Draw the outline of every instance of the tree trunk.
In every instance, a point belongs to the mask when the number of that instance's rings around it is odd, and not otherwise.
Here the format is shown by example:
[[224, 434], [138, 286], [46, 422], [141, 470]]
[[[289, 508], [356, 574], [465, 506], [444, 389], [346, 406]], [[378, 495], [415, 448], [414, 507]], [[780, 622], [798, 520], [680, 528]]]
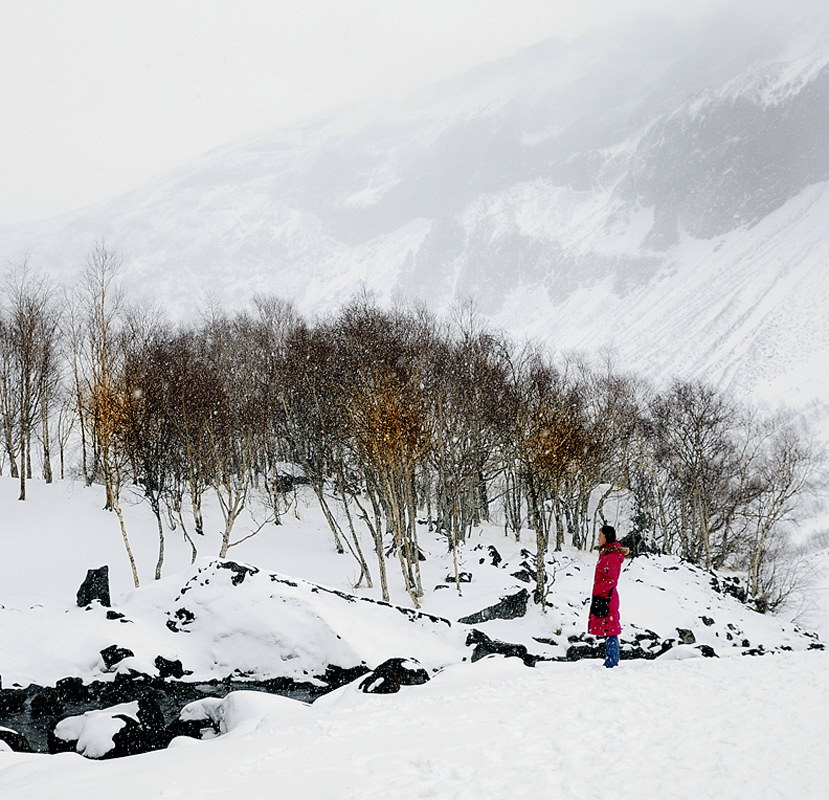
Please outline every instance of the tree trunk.
[[27, 438], [24, 434], [23, 430], [21, 428], [20, 457], [19, 484], [20, 488], [19, 500], [24, 501], [26, 500], [26, 470], [25, 466], [26, 462], [26, 444]]
[[165, 555], [165, 538], [162, 521], [159, 501], [151, 502], [151, 507], [156, 518], [159, 538], [159, 543], [158, 558], [155, 570], [155, 580], [160, 580], [162, 576], [162, 571]]
[[122, 538], [127, 554], [134, 582], [134, 587], [138, 589], [140, 584], [135, 559], [130, 544], [120, 503], [115, 498], [113, 506], [119, 522]]

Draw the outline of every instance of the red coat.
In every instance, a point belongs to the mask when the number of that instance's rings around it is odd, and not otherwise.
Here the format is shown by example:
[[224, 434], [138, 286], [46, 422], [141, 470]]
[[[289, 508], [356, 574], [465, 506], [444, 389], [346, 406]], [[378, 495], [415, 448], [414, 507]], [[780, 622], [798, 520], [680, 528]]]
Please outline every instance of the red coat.
[[616, 587], [621, 571], [623, 562], [628, 550], [623, 548], [617, 541], [606, 545], [601, 549], [595, 571], [592, 595], [607, 596], [609, 591], [613, 589], [609, 606], [609, 613], [607, 617], [596, 617], [591, 613], [588, 624], [588, 632], [593, 635], [600, 636], [618, 636], [621, 632], [621, 627], [619, 609], [619, 597]]

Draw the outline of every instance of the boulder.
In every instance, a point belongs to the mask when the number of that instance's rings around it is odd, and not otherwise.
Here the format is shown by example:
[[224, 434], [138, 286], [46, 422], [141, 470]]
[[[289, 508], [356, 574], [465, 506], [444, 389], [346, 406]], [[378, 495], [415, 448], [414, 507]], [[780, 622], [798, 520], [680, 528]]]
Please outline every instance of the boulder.
[[184, 720], [180, 719], [175, 719], [166, 727], [166, 734], [170, 741], [175, 738], [181, 736], [196, 739], [208, 739], [217, 737], [220, 733], [218, 726], [212, 719], [205, 719], [201, 720], [195, 719]]
[[87, 575], [77, 592], [76, 599], [78, 607], [84, 607], [96, 600], [106, 607], [111, 606], [110, 596], [108, 570], [108, 566], [105, 565], [98, 568], [88, 570]]
[[526, 646], [519, 644], [515, 644], [492, 639], [481, 631], [476, 629], [471, 631], [466, 641], [467, 646], [475, 646], [470, 660], [474, 662], [490, 655], [501, 655], [507, 657], [518, 657], [528, 666], [534, 666], [538, 659], [528, 653]]
[[125, 658], [134, 657], [135, 653], [127, 648], [122, 648], [114, 644], [100, 651], [106, 670], [110, 670], [119, 662]]
[[514, 619], [525, 615], [529, 598], [529, 593], [525, 588], [515, 594], [504, 597], [497, 603], [465, 617], [459, 618], [459, 622], [465, 624], [479, 624], [494, 619]]
[[170, 740], [160, 708], [151, 698], [141, 697], [136, 701], [104, 709], [89, 711], [81, 715], [67, 717], [59, 722], [49, 731], [48, 748], [50, 753], [73, 751], [92, 759], [107, 759], [148, 752], [166, 747]]
[[500, 565], [502, 561], [502, 557], [498, 551], [492, 544], [487, 547], [491, 565], [496, 567]]
[[691, 630], [687, 629], [676, 628], [678, 636], [679, 642], [682, 644], [690, 645], [696, 643], [696, 639], [694, 634]]
[[167, 659], [160, 655], [155, 658], [154, 663], [161, 679], [170, 677], [178, 679], [182, 678], [186, 674], [181, 661]]
[[564, 660], [569, 662], [592, 658], [604, 658], [605, 654], [603, 645], [594, 646], [582, 641], [582, 643], [574, 644], [568, 647]]
[[420, 663], [413, 659], [391, 658], [381, 664], [364, 678], [359, 685], [359, 689], [364, 693], [387, 694], [399, 692], [402, 686], [422, 685], [430, 679], [427, 672]]
[[[472, 580], [472, 574], [468, 572], [459, 572], [457, 578], [457, 583], [470, 583]], [[455, 583], [456, 579], [454, 574], [450, 574], [446, 576], [445, 581], [447, 583]]]

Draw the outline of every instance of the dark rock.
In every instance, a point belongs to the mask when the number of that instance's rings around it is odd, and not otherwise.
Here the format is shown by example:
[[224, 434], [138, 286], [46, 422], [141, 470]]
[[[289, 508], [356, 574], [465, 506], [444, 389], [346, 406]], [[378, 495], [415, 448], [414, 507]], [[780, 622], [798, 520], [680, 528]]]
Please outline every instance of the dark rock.
[[174, 613], [174, 619], [169, 619], [166, 623], [166, 627], [175, 632], [186, 632], [185, 627], [193, 622], [196, 618], [194, 613], [185, 608], [179, 608]]
[[0, 718], [8, 716], [12, 714], [21, 712], [25, 707], [27, 699], [27, 691], [20, 689], [0, 689]]
[[636, 659], [653, 660], [656, 656], [653, 652], [644, 650], [642, 647], [636, 646], [632, 647], [620, 647], [620, 660], [632, 660]]
[[712, 574], [711, 576], [710, 585], [713, 590], [721, 594], [733, 596], [742, 603], [746, 603], [749, 601], [748, 590], [739, 577], [735, 576], [720, 576]]
[[127, 648], [121, 648], [114, 644], [100, 651], [106, 670], [110, 670], [118, 663], [122, 660], [129, 657], [134, 657], [135, 653]]
[[702, 644], [695, 648], [700, 651], [703, 656], [707, 658], [714, 658], [718, 657], [716, 653], [712, 647], [708, 645]]
[[690, 630], [677, 628], [678, 637], [681, 644], [684, 644], [688, 645], [696, 643], [696, 639], [694, 633]]
[[521, 589], [518, 593], [504, 597], [496, 604], [483, 609], [475, 613], [459, 619], [460, 624], [479, 624], [494, 619], [514, 619], [525, 615], [530, 594], [525, 589]]
[[155, 659], [154, 663], [159, 673], [159, 677], [163, 679], [170, 677], [178, 679], [182, 678], [186, 673], [180, 660], [169, 660], [159, 655]]
[[532, 581], [534, 577], [530, 571], [526, 569], [522, 569], [510, 574], [511, 576], [523, 582], [528, 583]]
[[[112, 736], [112, 748], [99, 758], [108, 759], [143, 753], [164, 748], [169, 744], [170, 737], [164, 723], [163, 713], [157, 703], [149, 697], [140, 697], [137, 701], [138, 710], [134, 718], [132, 715], [113, 711], [111, 715], [112, 719], [121, 721], [124, 725]], [[48, 745], [50, 753], [76, 751], [77, 740], [65, 740], [58, 737], [55, 732], [56, 726], [49, 732]]]
[[412, 659], [392, 658], [382, 663], [365, 677], [358, 686], [363, 693], [389, 694], [398, 692], [402, 686], [422, 685], [429, 680], [429, 675], [419, 662]]
[[324, 681], [330, 689], [338, 688], [354, 681], [370, 671], [364, 664], [350, 668], [342, 668], [335, 665], [328, 665], [325, 672], [322, 676], [317, 676], [318, 679]]
[[181, 736], [197, 739], [212, 738], [212, 736], [217, 736], [220, 732], [216, 724], [211, 719], [195, 720], [186, 720], [176, 719], [167, 726], [166, 731], [166, 736], [171, 740], [176, 737]]
[[76, 599], [78, 607], [84, 607], [97, 600], [104, 606], [110, 606], [110, 596], [108, 570], [108, 566], [105, 565], [98, 568], [88, 570], [87, 575], [77, 592]]
[[57, 681], [55, 688], [59, 699], [63, 702], [87, 702], [89, 693], [81, 678], [77, 677], [67, 677]]
[[703, 623], [705, 625], [709, 627], [713, 625], [715, 621], [711, 618], [706, 616], [700, 616], [699, 618]]
[[740, 645], [744, 648], [749, 648], [751, 645], [749, 640], [747, 639], [743, 639]]
[[650, 545], [642, 534], [637, 532], [633, 532], [621, 538], [619, 542], [622, 546], [628, 549], [630, 557], [634, 558], [642, 555], [655, 554], [659, 554], [659, 548]]
[[311, 482], [307, 477], [281, 473], [274, 476], [272, 485], [275, 492], [284, 494], [294, 489], [294, 487], [301, 485], [307, 485]]
[[491, 565], [496, 567], [500, 565], [503, 560], [500, 554], [497, 550], [492, 544], [487, 547]]
[[533, 637], [533, 640], [541, 644], [553, 646], [557, 646], [558, 643], [554, 639], [541, 637]]
[[474, 662], [490, 655], [501, 655], [507, 657], [517, 657], [529, 666], [534, 666], [538, 659], [528, 653], [527, 646], [494, 640], [479, 630], [475, 629], [467, 636], [466, 646], [475, 646], [470, 661]]
[[581, 660], [587, 658], [604, 658], [604, 651], [603, 646], [592, 646], [586, 643], [572, 644], [567, 650], [565, 660], [571, 662]]
[[108, 610], [106, 616], [107, 620], [118, 620], [125, 619], [125, 615], [119, 612], [112, 610]]
[[24, 736], [14, 730], [0, 728], [0, 741], [4, 742], [13, 752], [31, 753], [32, 749]]
[[818, 650], [822, 651], [825, 649], [825, 645], [823, 643], [815, 642], [810, 642], [808, 649], [811, 650]]
[[64, 752], [74, 752], [75, 750], [76, 741], [68, 741], [60, 738], [55, 734], [54, 727], [51, 727], [47, 733], [47, 752], [51, 754], [56, 754]]
[[[457, 583], [470, 583], [472, 580], [472, 574], [468, 572], [459, 572], [457, 578]], [[445, 578], [446, 583], [455, 583], [455, 577], [452, 573]]]
[[65, 709], [64, 705], [56, 689], [47, 687], [33, 697], [30, 704], [30, 709], [32, 717], [56, 717], [64, 713]]
[[654, 631], [646, 630], [643, 632], [635, 634], [634, 638], [635, 642], [639, 643], [645, 641], [649, 640], [653, 642], [659, 640], [659, 636]]
[[260, 571], [254, 567], [250, 567], [231, 561], [218, 561], [214, 564], [217, 568], [229, 570], [234, 573], [231, 578], [232, 585], [238, 585], [242, 583], [248, 575], [255, 575]]

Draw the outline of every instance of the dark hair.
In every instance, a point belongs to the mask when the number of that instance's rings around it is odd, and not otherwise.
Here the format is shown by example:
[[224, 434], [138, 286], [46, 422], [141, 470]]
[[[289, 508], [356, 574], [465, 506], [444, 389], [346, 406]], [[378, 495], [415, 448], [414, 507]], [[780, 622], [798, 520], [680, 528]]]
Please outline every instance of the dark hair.
[[611, 543], [616, 542], [616, 531], [614, 527], [610, 525], [606, 524], [600, 528], [600, 533], [604, 535], [606, 543]]

